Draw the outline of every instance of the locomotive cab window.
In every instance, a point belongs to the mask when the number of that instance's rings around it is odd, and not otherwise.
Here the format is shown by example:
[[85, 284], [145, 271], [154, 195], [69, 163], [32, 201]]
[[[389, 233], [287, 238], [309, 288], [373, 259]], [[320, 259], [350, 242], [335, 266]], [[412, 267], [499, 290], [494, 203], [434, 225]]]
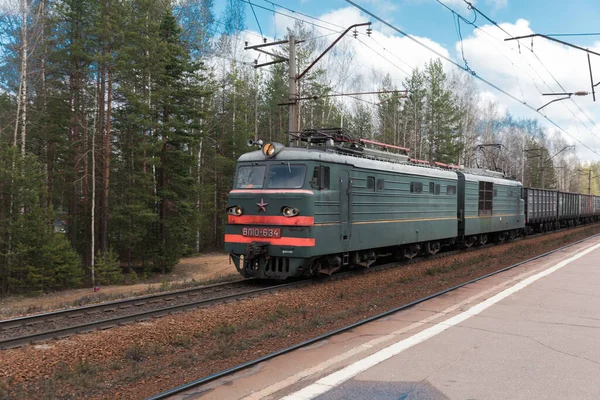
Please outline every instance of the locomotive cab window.
[[323, 166], [318, 166], [314, 168], [313, 176], [311, 180], [311, 187], [315, 189], [322, 190], [330, 188], [330, 168]]
[[455, 195], [456, 193], [456, 186], [452, 185], [448, 185], [446, 189], [446, 194], [449, 195]]
[[245, 188], [249, 188], [260, 189], [263, 187], [265, 174], [266, 166], [262, 165], [254, 166], [243, 166], [239, 167], [237, 174], [235, 187], [239, 189]]
[[269, 167], [267, 188], [274, 189], [283, 189], [300, 188], [304, 186], [304, 181], [306, 173], [306, 165], [294, 165], [287, 163], [286, 164], [276, 165], [272, 165]]
[[420, 182], [411, 182], [410, 185], [410, 192], [413, 193], [422, 193], [423, 189], [423, 184]]
[[374, 190], [375, 188], [375, 178], [371, 176], [368, 176], [367, 179], [367, 189], [370, 190]]
[[376, 190], [379, 191], [384, 191], [385, 187], [385, 183], [384, 179], [378, 179], [377, 181]]
[[492, 182], [487, 182], [479, 181], [479, 216], [486, 215], [492, 215], [493, 203], [493, 198], [495, 190]]

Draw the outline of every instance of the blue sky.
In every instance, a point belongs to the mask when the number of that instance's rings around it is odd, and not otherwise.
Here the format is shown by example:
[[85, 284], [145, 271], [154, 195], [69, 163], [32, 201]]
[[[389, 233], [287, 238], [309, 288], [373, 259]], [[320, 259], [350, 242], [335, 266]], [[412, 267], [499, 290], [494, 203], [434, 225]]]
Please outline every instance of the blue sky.
[[[482, 0], [471, 2], [495, 22], [515, 22], [518, 18], [530, 21], [532, 29], [539, 33], [599, 32], [600, 1], [593, 0], [503, 0]], [[374, 12], [383, 11], [380, 16], [413, 34], [428, 37], [441, 43], [448, 42], [449, 39], [457, 39], [451, 13], [434, 0], [415, 0], [393, 1], [362, 0], [356, 2]], [[274, 3], [314, 16], [319, 16], [349, 6], [347, 2], [339, 0], [281, 0]], [[264, 33], [273, 36], [274, 31], [273, 14], [255, 6], [255, 11]], [[445, 0], [446, 4], [471, 21], [474, 12], [466, 10], [466, 4], [461, 0]], [[250, 6], [246, 4], [246, 21], [248, 28], [258, 32], [259, 30]], [[262, 0], [253, 0], [254, 4], [272, 9], [273, 5], [269, 2]], [[585, 45], [593, 44], [594, 38], [579, 38], [578, 43]], [[222, 11], [225, 1], [216, 3], [217, 12]], [[484, 23], [483, 17], [479, 16], [477, 23]], [[280, 8], [274, 7], [279, 11], [285, 11]]]

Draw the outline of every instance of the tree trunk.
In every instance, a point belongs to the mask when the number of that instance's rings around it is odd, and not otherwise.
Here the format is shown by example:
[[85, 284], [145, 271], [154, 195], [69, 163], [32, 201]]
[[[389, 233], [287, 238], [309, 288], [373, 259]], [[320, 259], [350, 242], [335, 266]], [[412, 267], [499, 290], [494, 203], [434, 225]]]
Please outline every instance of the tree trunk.
[[[109, 209], [109, 192], [110, 172], [111, 150], [111, 123], [112, 101], [112, 68], [110, 64], [107, 67], [108, 92], [107, 97], [106, 126], [106, 130], [104, 139], [104, 181], [103, 204], [103, 211], [102, 230], [103, 234], [102, 243], [102, 252], [106, 253], [108, 246], [108, 231]], [[110, 55], [110, 47], [108, 53]]]
[[27, 30], [28, 8], [27, 0], [21, 0], [22, 13], [23, 17], [22, 26], [22, 69], [21, 73], [22, 87], [22, 104], [23, 110], [22, 117], [21, 140], [21, 152], [23, 156], [25, 152], [27, 128], [27, 69], [28, 47], [28, 34]]
[[[91, 204], [90, 231], [91, 240], [90, 247], [90, 263], [92, 287], [95, 287], [96, 278], [95, 275], [95, 216], [96, 190], [96, 156], [95, 152], [96, 128], [97, 118], [96, 120], [97, 110], [97, 106], [94, 112], [94, 120], [92, 130], [91, 144], [92, 180], [91, 197], [92, 195]], [[97, 96], [96, 98], [96, 104], [97, 102]]]

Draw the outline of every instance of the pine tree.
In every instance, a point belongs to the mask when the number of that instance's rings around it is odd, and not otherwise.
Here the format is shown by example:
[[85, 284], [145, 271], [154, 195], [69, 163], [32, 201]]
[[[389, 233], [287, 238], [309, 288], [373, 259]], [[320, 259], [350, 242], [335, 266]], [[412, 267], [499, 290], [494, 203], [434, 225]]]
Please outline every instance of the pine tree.
[[36, 292], [43, 292], [77, 286], [82, 282], [83, 274], [80, 258], [72, 249], [64, 234], [54, 232], [54, 215], [50, 210], [44, 207], [46, 194], [41, 166], [36, 156], [32, 155], [21, 156], [16, 146], [9, 146], [0, 141], [0, 294]]
[[403, 130], [407, 137], [403, 139], [405, 146], [411, 148], [412, 157], [423, 159], [423, 141], [424, 107], [426, 91], [425, 90], [425, 83], [423, 73], [416, 67], [410, 78], [404, 81], [404, 86], [408, 93], [407, 99], [404, 103], [402, 110], [402, 119], [404, 122], [404, 126]]
[[430, 161], [436, 161], [448, 163], [456, 163], [461, 153], [460, 133], [458, 130], [459, 115], [452, 98], [452, 94], [447, 86], [446, 75], [443, 70], [443, 66], [440, 60], [436, 59], [428, 64], [425, 69], [427, 93], [427, 100], [425, 104], [425, 124], [427, 132], [428, 157]]

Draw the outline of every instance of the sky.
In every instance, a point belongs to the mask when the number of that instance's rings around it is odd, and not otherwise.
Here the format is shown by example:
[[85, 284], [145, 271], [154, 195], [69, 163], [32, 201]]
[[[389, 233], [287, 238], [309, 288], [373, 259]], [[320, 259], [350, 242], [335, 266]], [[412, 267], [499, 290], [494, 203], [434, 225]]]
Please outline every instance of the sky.
[[[374, 76], [391, 75], [394, 83], [399, 87], [414, 67], [422, 68], [427, 61], [438, 57], [432, 50], [463, 67], [467, 64], [476, 75], [508, 93], [512, 98], [477, 79], [477, 83], [482, 93], [481, 101], [495, 101], [500, 112], [509, 111], [513, 116], [539, 119], [552, 132], [558, 131], [568, 144], [575, 144], [578, 156], [584, 161], [600, 162], [600, 92], [595, 103], [591, 94], [553, 103], [543, 108], [540, 115], [535, 110], [559, 96], [542, 96], [543, 93], [591, 91], [589, 68], [585, 52], [540, 38], [506, 42], [507, 33], [514, 37], [532, 34], [599, 33], [600, 0], [473, 0], [472, 4], [487, 17], [498, 24], [503, 30], [494, 25], [482, 15], [470, 9], [464, 0], [351, 0], [391, 25], [427, 45], [429, 49], [416, 44], [402, 34], [346, 1], [340, 0], [239, 0], [245, 3], [246, 30], [243, 38], [251, 44], [261, 43], [261, 36], [270, 41], [284, 38], [287, 28], [293, 26], [296, 17], [316, 24], [314, 33], [327, 43], [332, 42], [345, 27], [355, 23], [373, 22], [371, 38], [361, 34], [357, 40], [349, 34], [337, 46], [350, 46], [355, 53], [353, 66], [338, 66], [363, 77], [362, 90], [376, 90]], [[565, 36], [556, 38], [600, 53], [600, 35], [590, 36]], [[600, 56], [592, 55], [591, 62], [595, 83], [600, 82]], [[257, 56], [255, 52], [241, 50], [239, 58], [251, 61]], [[221, 17], [226, 0], [216, 0], [214, 13]], [[451, 62], [443, 61], [446, 72], [459, 71]], [[333, 90], [343, 92], [348, 89], [341, 84]], [[456, 15], [462, 16], [459, 35]], [[262, 55], [260, 61], [268, 61]]]

